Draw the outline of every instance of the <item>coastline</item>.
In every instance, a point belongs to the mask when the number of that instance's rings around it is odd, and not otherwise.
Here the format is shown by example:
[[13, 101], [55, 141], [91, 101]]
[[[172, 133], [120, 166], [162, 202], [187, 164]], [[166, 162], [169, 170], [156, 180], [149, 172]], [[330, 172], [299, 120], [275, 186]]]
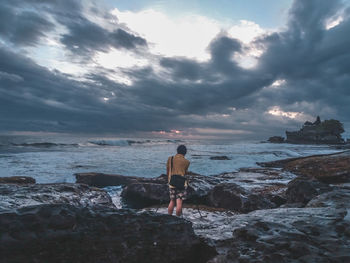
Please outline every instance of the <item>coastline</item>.
[[[203, 248], [200, 252], [195, 249], [188, 252], [195, 256], [201, 254], [205, 250], [211, 251], [206, 257], [194, 262], [239, 262], [244, 258], [250, 262], [276, 262], [279, 258], [279, 262], [306, 261], [310, 258], [335, 262], [344, 262], [350, 259], [349, 231], [344, 231], [350, 227], [349, 209], [350, 185], [350, 150], [339, 153], [288, 159], [261, 164], [262, 168], [246, 168], [237, 172], [208, 176], [193, 175], [192, 190], [185, 211], [185, 219], [177, 219], [185, 224], [192, 220], [192, 229], [197, 237], [191, 235], [193, 240], [206, 240], [204, 241], [192, 241]], [[33, 215], [44, 209], [55, 211], [62, 209], [71, 214], [80, 207], [87, 207], [95, 213], [103, 214], [118, 213], [125, 210], [115, 208], [111, 199], [106, 197], [106, 192], [90, 182], [90, 186], [85, 186], [90, 175], [85, 176], [77, 175], [77, 184], [7, 184], [3, 181], [0, 185], [3, 189], [0, 193], [13, 201], [11, 207], [6, 207], [3, 202], [0, 217], [5, 219], [10, 216], [22, 222], [23, 209], [29, 209]], [[143, 200], [143, 206], [126, 211], [137, 211], [134, 217], [148, 213], [167, 224], [168, 220], [164, 206], [159, 208], [159, 203], [167, 204], [166, 182], [164, 176], [154, 178], [124, 177], [119, 175], [113, 185], [124, 185], [122, 197], [130, 208], [137, 200]], [[28, 226], [24, 229], [29, 236], [24, 239], [20, 236], [14, 237], [2, 237], [2, 250], [19, 243], [28, 248], [30, 243], [35, 244], [42, 249], [46, 249], [45, 244], [39, 242], [38, 236], [28, 233], [35, 233], [39, 230]], [[27, 188], [27, 194], [31, 193], [36, 203], [35, 205], [21, 207], [17, 194], [9, 195], [9, 189], [16, 187], [16, 194], [21, 189]], [[322, 164], [327, 164], [328, 170], [321, 176], [315, 176], [315, 168]], [[149, 234], [138, 236], [143, 242], [154, 235], [150, 233], [158, 228], [156, 223]], [[90, 225], [86, 230], [97, 243], [102, 241], [93, 235], [94, 226]], [[69, 233], [73, 230], [68, 227], [62, 234], [62, 238], [72, 238]], [[14, 262], [15, 254], [9, 253], [3, 262]], [[62, 251], [53, 251], [58, 263], [64, 254]], [[105, 201], [92, 203], [88, 201], [82, 202], [78, 200], [96, 200], [97, 197]], [[93, 175], [106, 183], [104, 174], [94, 174]], [[47, 229], [42, 229], [42, 235], [52, 239]], [[45, 192], [45, 198], [38, 200], [39, 190]], [[95, 250], [92, 256], [98, 261], [99, 250]], [[114, 229], [107, 220], [104, 224], [107, 228]], [[126, 238], [135, 238], [135, 234], [124, 234]], [[150, 248], [145, 244], [140, 253]], [[33, 216], [33, 224], [38, 220], [43, 220]], [[327, 251], [324, 250], [324, 241], [327, 240]], [[48, 191], [49, 187], [54, 187], [56, 192]], [[96, 208], [101, 206], [107, 209], [102, 211]], [[85, 184], [80, 184], [81, 178], [85, 179]], [[152, 199], [157, 203], [148, 202], [147, 198]], [[201, 209], [202, 217], [198, 213], [197, 208]], [[78, 198], [63, 198], [68, 195]], [[151, 262], [162, 262], [155, 258]], [[14, 215], [13, 211], [17, 211], [18, 218]], [[37, 262], [45, 262], [39, 257]], [[335, 166], [343, 170], [334, 170]], [[2, 222], [1, 229], [6, 230]], [[77, 218], [79, 211], [72, 218]], [[31, 258], [35, 255], [26, 254]], [[110, 255], [114, 253], [111, 247]], [[155, 193], [150, 197], [149, 192]], [[90, 238], [89, 234], [83, 238]], [[212, 249], [216, 250], [216, 257]], [[337, 236], [337, 242], [333, 239]], [[62, 220], [66, 217], [61, 215]], [[133, 248], [129, 247], [125, 251]]]

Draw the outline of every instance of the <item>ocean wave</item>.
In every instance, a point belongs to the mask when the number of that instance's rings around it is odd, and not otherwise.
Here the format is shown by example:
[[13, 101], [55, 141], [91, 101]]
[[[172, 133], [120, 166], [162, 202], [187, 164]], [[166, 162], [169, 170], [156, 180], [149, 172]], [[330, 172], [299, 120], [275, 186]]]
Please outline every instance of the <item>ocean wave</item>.
[[67, 144], [59, 143], [45, 142], [42, 142], [38, 143], [20, 143], [22, 144], [11, 143], [12, 146], [29, 147], [33, 147], [46, 148], [62, 146], [78, 146], [78, 144]]
[[155, 145], [171, 143], [178, 143], [182, 141], [180, 140], [169, 140], [171, 139], [165, 140], [151, 140], [148, 139], [144, 140], [94, 140], [87, 142], [90, 144], [101, 146], [122, 146], [141, 145]]

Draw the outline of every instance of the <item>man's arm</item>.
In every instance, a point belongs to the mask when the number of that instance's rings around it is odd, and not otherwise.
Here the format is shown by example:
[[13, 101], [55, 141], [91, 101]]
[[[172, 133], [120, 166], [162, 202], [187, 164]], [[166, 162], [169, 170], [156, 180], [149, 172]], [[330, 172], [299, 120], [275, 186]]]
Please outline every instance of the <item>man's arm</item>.
[[166, 174], [168, 178], [168, 182], [169, 181], [170, 167], [170, 157], [169, 157], [166, 164]]

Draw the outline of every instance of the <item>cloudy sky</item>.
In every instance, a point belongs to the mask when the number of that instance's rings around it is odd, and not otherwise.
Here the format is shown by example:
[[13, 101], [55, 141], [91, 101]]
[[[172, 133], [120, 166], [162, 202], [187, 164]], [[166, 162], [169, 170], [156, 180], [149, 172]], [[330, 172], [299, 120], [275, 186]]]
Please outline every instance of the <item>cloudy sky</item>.
[[323, 119], [337, 119], [343, 122], [346, 130], [350, 130], [350, 0], [234, 0], [163, 0], [107, 0], [101, 1], [75, 0], [0, 0], [0, 133], [45, 132], [103, 134], [137, 136], [204, 138], [255, 138], [264, 139], [273, 135], [284, 135], [284, 130], [297, 130], [305, 120], [313, 121], [318, 114]]

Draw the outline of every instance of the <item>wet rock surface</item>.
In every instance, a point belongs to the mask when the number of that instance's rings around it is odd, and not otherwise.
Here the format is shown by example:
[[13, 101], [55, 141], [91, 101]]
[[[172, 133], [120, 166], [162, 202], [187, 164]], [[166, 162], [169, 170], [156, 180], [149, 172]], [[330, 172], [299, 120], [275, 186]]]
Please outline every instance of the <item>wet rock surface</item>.
[[244, 189], [238, 185], [233, 183], [227, 183], [221, 184], [215, 186], [209, 194], [209, 205], [211, 206], [218, 207], [240, 212], [249, 212], [254, 210], [261, 209], [275, 208], [277, 205], [266, 198], [262, 195], [254, 194], [248, 192]]
[[350, 225], [349, 219], [346, 210], [342, 209], [328, 208], [282, 208], [267, 210], [260, 210], [244, 215], [239, 215], [234, 218], [231, 225], [232, 229], [232, 238], [217, 241], [216, 244], [218, 250], [221, 255], [208, 262], [348, 262], [350, 259], [350, 232], [347, 230]]
[[334, 189], [333, 188], [327, 184], [311, 179], [303, 177], [297, 177], [287, 184], [288, 189], [287, 187], [286, 195], [287, 203], [299, 203], [303, 205], [305, 205], [313, 198], [325, 192], [328, 192]]
[[345, 151], [345, 152], [333, 154], [325, 155], [318, 155], [300, 158], [294, 158], [271, 162], [263, 163], [258, 164], [265, 167], [280, 167], [284, 170], [295, 174], [317, 179], [318, 180], [325, 183], [339, 183], [350, 182], [350, 151]]
[[35, 184], [36, 182], [36, 180], [34, 178], [25, 176], [14, 176], [10, 177], [0, 177], [0, 184]]
[[86, 184], [90, 186], [100, 187], [113, 186], [122, 185], [126, 185], [130, 183], [136, 182], [139, 178], [130, 176], [126, 176], [114, 174], [92, 173], [78, 173], [74, 174], [76, 178], [76, 183], [81, 183]]
[[82, 262], [86, 263], [105, 262], [150, 262], [154, 263], [161, 262], [205, 262], [216, 255], [215, 249], [209, 246], [194, 234], [191, 223], [180, 218], [152, 213], [139, 213], [129, 210], [118, 210], [106, 207], [80, 207], [64, 204], [45, 204], [4, 211], [0, 211], [0, 261], [4, 263], [15, 262]]
[[110, 207], [114, 207], [111, 198], [104, 190], [96, 188], [92, 188], [86, 185], [78, 184], [63, 183], [61, 184], [31, 184], [27, 185], [5, 184], [0, 184], [0, 210], [3, 210], [17, 208], [34, 205], [47, 204], [69, 204], [77, 206], [97, 206], [102, 205]]

